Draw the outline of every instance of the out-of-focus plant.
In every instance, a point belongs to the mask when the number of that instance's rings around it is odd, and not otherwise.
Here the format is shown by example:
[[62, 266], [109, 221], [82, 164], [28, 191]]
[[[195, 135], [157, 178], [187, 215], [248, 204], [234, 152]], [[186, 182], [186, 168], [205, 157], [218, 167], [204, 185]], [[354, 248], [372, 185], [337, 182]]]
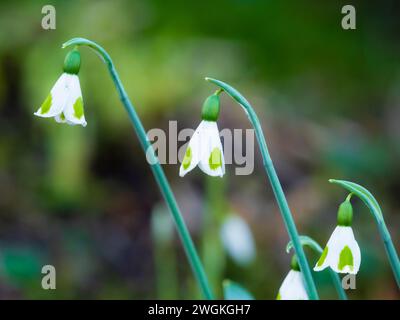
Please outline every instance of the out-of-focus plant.
[[163, 205], [159, 204], [154, 207], [151, 218], [151, 225], [152, 237], [154, 245], [154, 254], [155, 264], [156, 282], [157, 298], [162, 299], [175, 299], [179, 297], [179, 293], [177, 269], [177, 258], [175, 253], [173, 244], [174, 236], [174, 227], [172, 222], [167, 213], [167, 208]]
[[82, 96], [77, 75], [80, 69], [80, 52], [76, 49], [80, 46], [88, 46], [96, 52], [107, 66], [122, 103], [126, 110], [133, 125], [142, 147], [147, 156], [152, 170], [161, 192], [172, 214], [183, 245], [193, 271], [205, 298], [212, 299], [213, 295], [209, 286], [207, 278], [200, 260], [178, 206], [168, 181], [166, 177], [139, 117], [124, 88], [111, 58], [107, 52], [97, 44], [89, 40], [81, 38], [74, 38], [63, 44], [63, 48], [71, 46], [75, 47], [72, 51], [68, 53], [64, 62], [64, 72], [55, 85], [42, 105], [36, 113], [37, 116], [54, 117], [57, 122], [65, 122], [72, 125], [79, 124], [86, 126], [86, 121], [84, 115]]
[[[285, 196], [280, 182], [274, 167], [258, 117], [253, 108], [247, 100], [235, 89], [229, 85], [219, 80], [208, 78], [206, 80], [218, 86], [221, 89], [214, 95], [218, 95], [221, 91], [225, 92], [239, 104], [244, 109], [255, 131], [257, 139], [263, 159], [264, 167], [266, 173], [269, 179], [277, 201], [283, 219], [290, 238], [293, 243], [294, 249], [298, 257], [300, 268], [304, 277], [306, 290], [310, 299], [318, 299], [318, 295], [312, 275], [302, 247], [300, 241], [296, 226]], [[218, 105], [218, 112], [219, 110], [219, 103]]]
[[226, 266], [226, 256], [223, 245], [220, 240], [220, 229], [222, 221], [225, 219], [226, 213], [229, 207], [229, 203], [226, 198], [226, 179], [216, 179], [210, 176], [205, 179], [205, 184], [206, 188], [205, 193], [205, 199], [204, 203], [202, 228], [201, 251], [201, 256], [214, 292], [216, 296], [220, 296], [221, 284], [224, 278], [224, 273]]
[[245, 266], [251, 263], [255, 258], [256, 252], [253, 235], [247, 223], [239, 215], [235, 214], [229, 214], [224, 221], [221, 228], [221, 239], [225, 249], [228, 254], [237, 264], [241, 266]]
[[227, 300], [254, 300], [254, 298], [252, 294], [246, 289], [242, 286], [230, 280], [224, 280], [223, 285], [224, 299]]

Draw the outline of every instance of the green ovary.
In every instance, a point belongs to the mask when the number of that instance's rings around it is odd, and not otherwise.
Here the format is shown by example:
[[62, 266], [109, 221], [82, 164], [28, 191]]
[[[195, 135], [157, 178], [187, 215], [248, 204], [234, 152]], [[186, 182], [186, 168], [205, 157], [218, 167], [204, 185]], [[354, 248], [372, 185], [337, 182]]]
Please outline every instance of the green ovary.
[[74, 111], [74, 115], [77, 119], [81, 119], [84, 113], [83, 106], [83, 104], [82, 97], [78, 97], [78, 98], [75, 102], [73, 106]]
[[353, 270], [354, 263], [353, 256], [351, 250], [348, 246], [345, 246], [341, 252], [339, 258], [338, 269], [342, 271], [345, 266], [349, 266], [351, 271], [352, 270]]
[[328, 247], [326, 246], [322, 253], [321, 257], [320, 258], [317, 263], [317, 266], [320, 267], [324, 262], [327, 256], [328, 252]]
[[185, 153], [184, 159], [183, 160], [182, 165], [185, 170], [190, 166], [192, 159], [192, 151], [190, 147], [188, 147]]
[[211, 170], [215, 170], [222, 166], [222, 157], [220, 149], [216, 147], [212, 151], [209, 158], [209, 166]]
[[40, 113], [43, 115], [49, 112], [50, 109], [52, 104], [52, 99], [51, 92], [46, 98], [42, 105], [40, 109]]

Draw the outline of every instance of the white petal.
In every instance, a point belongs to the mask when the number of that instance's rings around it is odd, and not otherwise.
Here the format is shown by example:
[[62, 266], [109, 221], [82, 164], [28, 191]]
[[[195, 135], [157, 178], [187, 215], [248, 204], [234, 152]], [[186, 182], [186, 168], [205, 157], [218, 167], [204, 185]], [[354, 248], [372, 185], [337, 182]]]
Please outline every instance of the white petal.
[[201, 159], [199, 164], [199, 168], [205, 173], [211, 176], [218, 176], [222, 177], [225, 173], [225, 166], [223, 150], [221, 141], [218, 129], [216, 122], [212, 121], [204, 121], [204, 134], [203, 132], [204, 137], [201, 142], [202, 144], [202, 152]]
[[[361, 261], [361, 256], [360, 249], [356, 240], [355, 240], [353, 232], [351, 227], [341, 226], [337, 226], [331, 236], [327, 244], [328, 252], [325, 259], [324, 263], [320, 266], [316, 265], [314, 268], [315, 271], [319, 271], [329, 266], [337, 273], [349, 273], [356, 274], [359, 269]], [[342, 261], [340, 260], [342, 252], [344, 254], [343, 258], [347, 256], [353, 262], [353, 266], [347, 265], [342, 266], [339, 270], [339, 263], [345, 263], [345, 260]], [[351, 258], [349, 255], [350, 252]]]
[[280, 300], [309, 300], [307, 293], [304, 286], [303, 277], [300, 271], [291, 270], [286, 277], [283, 282], [279, 290]]
[[[342, 273], [347, 273], [356, 274], [359, 269], [361, 261], [361, 256], [360, 249], [356, 240], [355, 239], [354, 234], [351, 227], [338, 226], [337, 228], [339, 231], [335, 236], [335, 238], [332, 244], [333, 248], [333, 255], [330, 261], [330, 266], [335, 272]], [[347, 265], [338, 266], [344, 262], [340, 260], [342, 252], [344, 253], [347, 252], [351, 254], [352, 266]]]
[[56, 116], [60, 114], [64, 108], [67, 102], [68, 96], [68, 88], [69, 74], [63, 73], [56, 82], [45, 101], [35, 114], [36, 116], [45, 117], [52, 117]]
[[87, 124], [84, 114], [83, 102], [79, 79], [77, 75], [70, 75], [70, 79], [68, 88], [69, 90], [69, 95], [68, 100], [63, 111], [63, 112], [68, 123], [74, 125], [81, 125], [85, 127]]
[[220, 233], [222, 242], [226, 250], [229, 255], [234, 261], [240, 265], [247, 265], [254, 260], [255, 256], [255, 248], [254, 239], [251, 231], [248, 225], [240, 216], [236, 215], [230, 215], [224, 222], [221, 229], [221, 233]]
[[[332, 240], [336, 238], [336, 234], [339, 232], [337, 228], [338, 227], [336, 227], [328, 241], [320, 258], [317, 262], [314, 268], [314, 271], [321, 271], [330, 266], [329, 260], [330, 261], [331, 260], [333, 256], [332, 251], [332, 244], [334, 241]], [[321, 265], [321, 259], [323, 259], [323, 263]], [[323, 257], [323, 256], [325, 256], [324, 260]], [[327, 255], [326, 253], [327, 250]]]
[[202, 121], [197, 128], [191, 138], [185, 152], [185, 156], [181, 164], [180, 169], [179, 175], [182, 177], [187, 173], [191, 171], [195, 167], [196, 167], [200, 160], [201, 154], [201, 141], [203, 138], [202, 133], [203, 131], [204, 121]]

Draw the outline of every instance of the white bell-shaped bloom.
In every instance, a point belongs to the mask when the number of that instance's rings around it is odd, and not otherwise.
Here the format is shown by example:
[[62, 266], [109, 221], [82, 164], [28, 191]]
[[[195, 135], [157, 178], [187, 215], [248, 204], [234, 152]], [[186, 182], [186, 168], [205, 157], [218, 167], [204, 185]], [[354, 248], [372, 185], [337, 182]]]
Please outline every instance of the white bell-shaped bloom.
[[349, 226], [337, 226], [331, 236], [320, 258], [313, 269], [316, 271], [320, 271], [330, 266], [336, 273], [344, 273], [357, 274], [361, 263], [361, 255], [359, 246], [354, 236], [352, 228]]
[[63, 73], [52, 88], [50, 93], [45, 100], [42, 105], [34, 115], [47, 118], [54, 117], [57, 122], [62, 123], [66, 123], [70, 125], [81, 125], [85, 127], [87, 123], [85, 119], [84, 113], [82, 96], [79, 79], [76, 74]]
[[247, 265], [253, 261], [256, 253], [253, 235], [247, 223], [240, 216], [236, 215], [230, 215], [224, 222], [221, 229], [220, 233], [221, 239], [225, 249], [230, 257], [238, 264], [243, 266]]
[[276, 300], [309, 300], [307, 293], [304, 286], [303, 277], [301, 272], [293, 269], [289, 271], [280, 288]]
[[222, 146], [217, 124], [215, 121], [202, 120], [200, 124], [195, 131], [189, 142], [184, 158], [181, 164], [179, 175], [182, 177], [198, 165], [203, 172], [211, 176], [223, 176], [225, 172], [225, 165]]

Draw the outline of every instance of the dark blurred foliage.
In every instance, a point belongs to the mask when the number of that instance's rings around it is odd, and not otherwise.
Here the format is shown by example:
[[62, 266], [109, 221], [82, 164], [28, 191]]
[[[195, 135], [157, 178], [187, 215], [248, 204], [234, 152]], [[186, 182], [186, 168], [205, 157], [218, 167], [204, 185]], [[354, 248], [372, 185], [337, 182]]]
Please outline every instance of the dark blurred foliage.
[[[88, 126], [83, 128], [56, 124], [53, 120], [35, 118], [33, 114], [43, 101], [60, 73], [65, 52], [61, 48], [62, 42], [76, 36], [92, 39], [106, 48], [112, 57], [123, 82], [146, 127], [168, 129], [168, 120], [177, 120], [179, 128], [194, 128], [198, 125], [201, 103], [215, 88], [202, 79], [206, 76], [219, 78], [239, 89], [255, 107], [261, 119], [272, 155], [300, 232], [312, 236], [324, 246], [335, 226], [336, 209], [347, 193], [327, 182], [328, 178], [352, 180], [369, 188], [381, 204], [396, 247], [400, 245], [400, 168], [400, 62], [400, 3], [396, 1], [351, 1], [357, 11], [357, 29], [345, 31], [341, 27], [343, 1], [226, 0], [222, 1], [1, 1], [0, 9], [0, 298], [125, 298], [196, 298], [200, 296], [178, 239], [151, 226], [151, 216], [162, 201], [140, 146], [105, 68], [90, 50], [83, 48], [80, 77]], [[259, 299], [274, 299], [281, 282], [289, 270], [290, 256], [284, 252], [288, 239], [271, 190], [263, 172], [261, 158], [257, 148], [254, 174], [247, 176], [235, 176], [234, 165], [228, 165], [226, 178], [213, 184], [197, 169], [183, 179], [178, 177], [179, 164], [164, 166], [216, 292], [221, 297], [221, 280], [229, 278], [243, 285]], [[361, 247], [363, 259], [356, 290], [349, 292], [350, 298], [400, 298], [372, 217], [360, 201], [355, 200], [354, 230]], [[239, 267], [224, 255], [218, 236], [220, 217], [229, 211], [239, 213], [249, 224], [256, 240], [257, 258], [249, 267]], [[219, 128], [250, 128], [241, 109], [228, 98], [223, 97]], [[57, 272], [57, 290], [41, 290], [41, 267], [46, 264], [55, 265]], [[53, 4], [57, 11], [57, 29], [45, 31], [41, 27], [41, 9], [44, 4]], [[315, 275], [321, 298], [336, 298], [327, 271]], [[219, 200], [209, 196], [209, 187], [218, 190]], [[313, 252], [306, 251], [312, 265], [318, 258]]]

